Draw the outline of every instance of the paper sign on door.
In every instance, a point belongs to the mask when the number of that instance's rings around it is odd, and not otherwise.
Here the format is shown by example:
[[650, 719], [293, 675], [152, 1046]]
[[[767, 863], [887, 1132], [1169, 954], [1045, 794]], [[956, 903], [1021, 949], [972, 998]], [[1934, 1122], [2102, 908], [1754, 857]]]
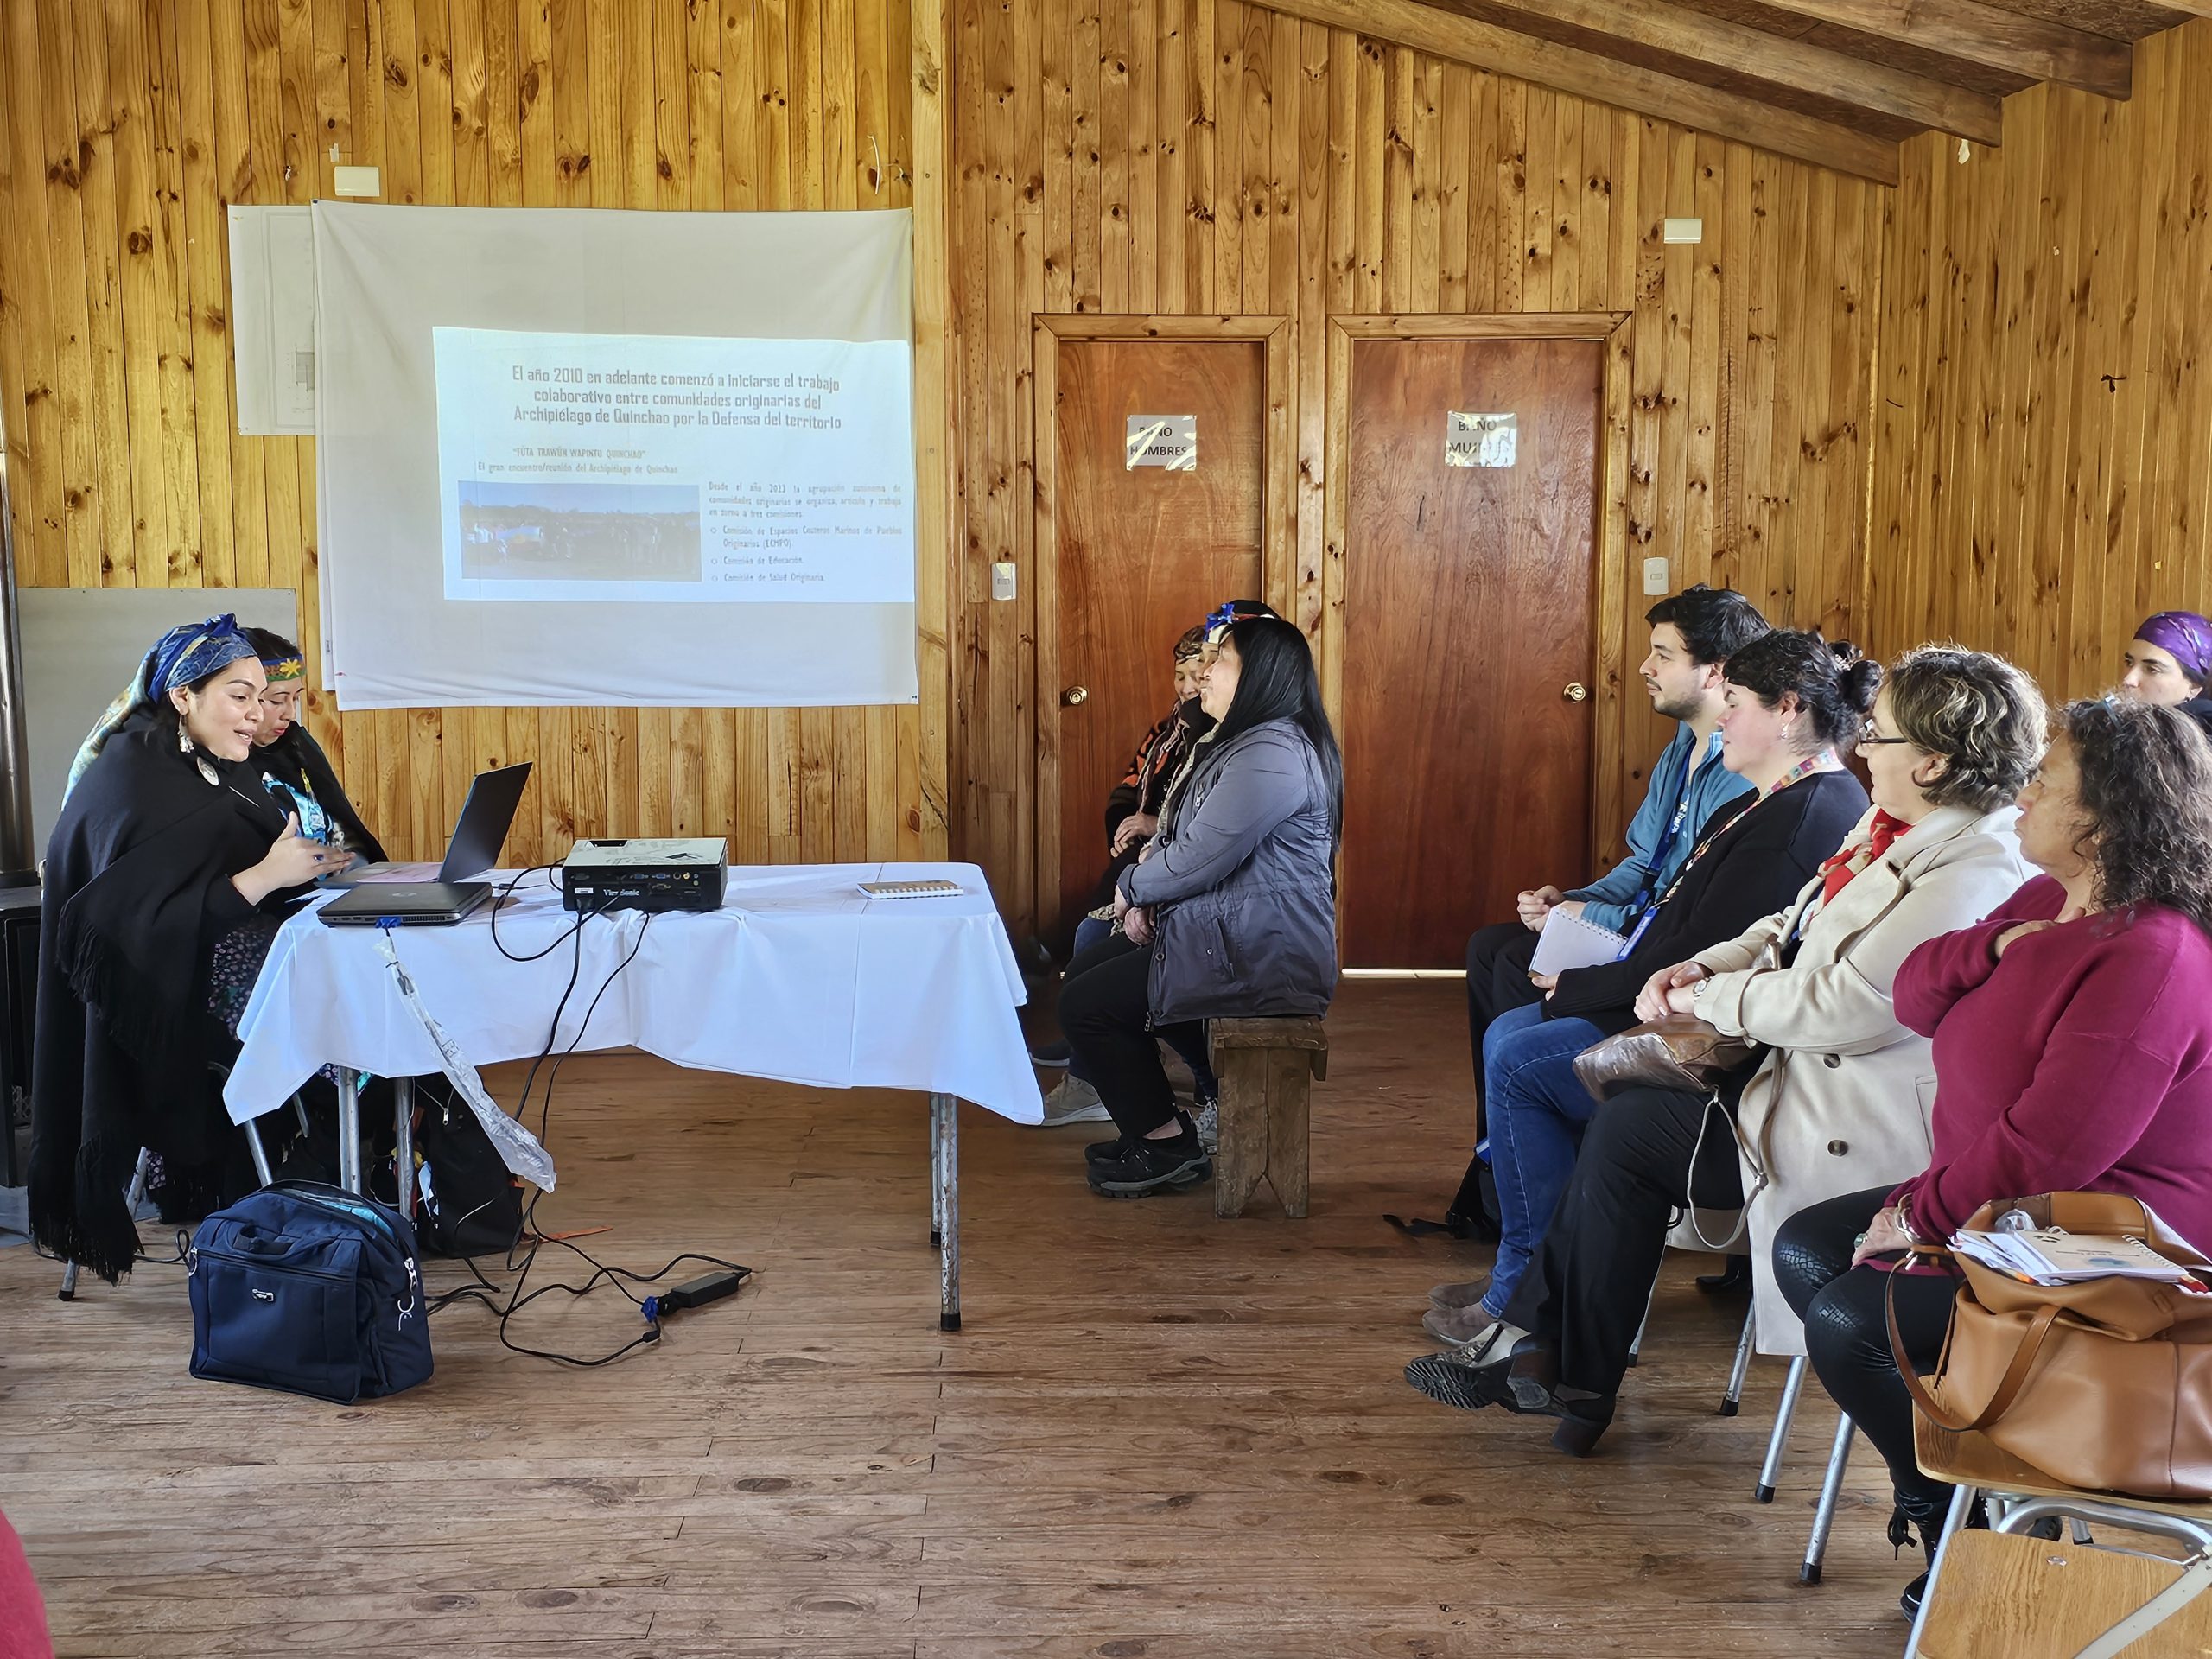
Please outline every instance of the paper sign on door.
[[1510, 468], [1515, 465], [1517, 448], [1517, 419], [1514, 413], [1477, 413], [1448, 410], [1445, 444], [1445, 463], [1447, 467]]

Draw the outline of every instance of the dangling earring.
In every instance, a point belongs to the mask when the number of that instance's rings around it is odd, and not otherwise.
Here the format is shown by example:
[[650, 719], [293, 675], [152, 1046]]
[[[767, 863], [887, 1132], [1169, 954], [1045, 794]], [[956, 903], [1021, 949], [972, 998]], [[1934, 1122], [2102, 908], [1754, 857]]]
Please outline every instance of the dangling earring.
[[181, 754], [189, 755], [193, 753], [194, 746], [181, 717], [180, 718], [177, 728], [178, 742]]

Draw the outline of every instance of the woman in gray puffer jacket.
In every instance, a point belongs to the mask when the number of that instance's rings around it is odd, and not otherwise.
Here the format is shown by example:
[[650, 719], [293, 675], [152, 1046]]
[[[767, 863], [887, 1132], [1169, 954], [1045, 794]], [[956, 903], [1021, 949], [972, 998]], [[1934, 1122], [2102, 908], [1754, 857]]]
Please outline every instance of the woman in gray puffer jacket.
[[1194, 1123], [1177, 1105], [1154, 1040], [1173, 1027], [1220, 1017], [1322, 1014], [1337, 981], [1333, 859], [1342, 817], [1342, 766], [1306, 639], [1291, 624], [1269, 617], [1234, 621], [1222, 634], [1199, 683], [1201, 707], [1218, 722], [1163, 807], [1160, 830], [1142, 860], [1120, 875], [1115, 897], [1123, 933], [1148, 951], [1101, 946], [1070, 964], [1059, 1005], [1062, 1028], [1122, 1134], [1089, 1150], [1090, 1185], [1106, 1197], [1140, 1197], [1191, 1185], [1211, 1173]]

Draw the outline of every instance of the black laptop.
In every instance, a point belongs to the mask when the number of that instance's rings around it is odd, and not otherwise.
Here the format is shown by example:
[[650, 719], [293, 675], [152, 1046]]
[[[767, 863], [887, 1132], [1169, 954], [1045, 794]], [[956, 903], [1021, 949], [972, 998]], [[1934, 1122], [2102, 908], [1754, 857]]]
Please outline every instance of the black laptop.
[[480, 906], [491, 895], [491, 884], [475, 879], [496, 866], [531, 767], [524, 762], [479, 774], [473, 781], [435, 880], [418, 883], [356, 881], [340, 897], [318, 911], [322, 922], [331, 925], [435, 925], [457, 923]]

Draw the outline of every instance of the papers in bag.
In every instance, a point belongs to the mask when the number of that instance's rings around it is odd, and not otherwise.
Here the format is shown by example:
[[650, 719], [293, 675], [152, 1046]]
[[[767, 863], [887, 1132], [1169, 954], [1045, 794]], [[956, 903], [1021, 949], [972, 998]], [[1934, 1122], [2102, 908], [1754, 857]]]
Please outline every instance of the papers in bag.
[[1959, 1255], [2028, 1282], [2049, 1287], [2116, 1276], [2163, 1281], [2202, 1289], [2184, 1268], [2158, 1255], [2140, 1240], [2126, 1236], [2071, 1234], [2058, 1227], [2017, 1232], [1959, 1231], [1950, 1243]]
[[1530, 967], [1531, 973], [1548, 975], [1611, 963], [1617, 960], [1626, 940], [1624, 936], [1554, 907], [1548, 913]]

